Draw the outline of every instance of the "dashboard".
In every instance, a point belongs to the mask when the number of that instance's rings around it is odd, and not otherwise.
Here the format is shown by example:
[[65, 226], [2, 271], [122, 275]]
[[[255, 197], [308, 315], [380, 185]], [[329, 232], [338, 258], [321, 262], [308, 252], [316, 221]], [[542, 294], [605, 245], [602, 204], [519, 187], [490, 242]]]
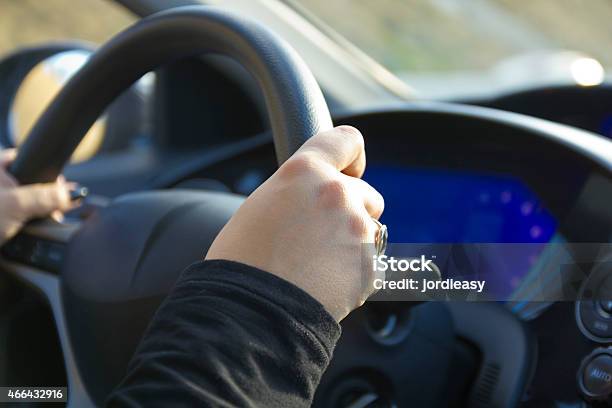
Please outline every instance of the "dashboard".
[[[378, 111], [339, 118], [338, 122], [354, 125], [365, 135], [369, 165], [364, 178], [383, 194], [386, 204], [383, 220], [389, 227], [390, 242], [442, 243], [528, 243], [535, 253], [504, 259], [505, 268], [487, 276], [500, 298], [510, 297], [527, 283], [543, 253], [560, 241], [579, 243], [608, 242], [612, 235], [609, 230], [599, 228], [611, 214], [597, 213], [595, 202], [605, 203], [612, 199], [610, 184], [599, 178], [603, 173], [574, 156], [547, 143], [530, 137], [517, 128], [508, 133], [508, 129], [460, 115], [454, 118], [436, 114], [415, 104], [402, 112]], [[456, 323], [457, 344], [477, 344], [482, 354], [476, 356], [486, 368], [489, 358], [492, 364], [507, 371], [512, 364], [504, 359], [521, 355], [533, 365], [523, 372], [525, 382], [532, 384], [523, 406], [562, 403], [581, 404], [576, 379], [583, 359], [602, 342], [593, 342], [589, 332], [595, 326], [609, 322], [590, 321], [591, 329], [586, 329], [574, 312], [574, 305], [585, 302], [538, 302], [521, 292], [521, 302], [509, 302], [506, 307], [521, 318], [535, 335], [532, 346], [540, 351], [514, 350], [509, 342], [516, 331], [496, 316], [495, 323], [475, 310], [462, 311], [463, 306], [455, 303], [449, 308]], [[497, 342], [504, 345], [487, 355], [496, 346], [487, 344], [496, 329], [500, 330]], [[541, 275], [558, 282], [558, 274]], [[459, 371], [450, 378], [456, 378], [467, 374]], [[576, 279], [573, 284], [584, 285], [585, 281]], [[447, 270], [447, 278], [455, 272]], [[435, 318], [443, 319], [441, 311]]]
[[485, 100], [461, 101], [468, 103], [529, 115], [577, 127], [597, 133], [612, 139], [612, 84], [605, 83], [599, 86], [593, 87], [567, 86], [554, 86], [523, 90]]

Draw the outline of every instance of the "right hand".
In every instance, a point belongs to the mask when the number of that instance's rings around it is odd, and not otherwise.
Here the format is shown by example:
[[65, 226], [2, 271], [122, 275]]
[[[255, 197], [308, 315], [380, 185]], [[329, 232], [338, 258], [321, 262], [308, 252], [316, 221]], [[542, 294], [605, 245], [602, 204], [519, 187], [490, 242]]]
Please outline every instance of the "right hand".
[[373, 245], [362, 245], [372, 243], [378, 227], [371, 218], [379, 218], [384, 208], [384, 201], [381, 195], [361, 178], [366, 164], [363, 138], [359, 131], [349, 126], [340, 126], [332, 130], [320, 133], [309, 140], [264, 183], [251, 194], [218, 235], [209, 250], [206, 259], [225, 259], [244, 263], [265, 270], [298, 286], [319, 301], [337, 321], [362, 304], [373, 291], [371, 257], [374, 253]]

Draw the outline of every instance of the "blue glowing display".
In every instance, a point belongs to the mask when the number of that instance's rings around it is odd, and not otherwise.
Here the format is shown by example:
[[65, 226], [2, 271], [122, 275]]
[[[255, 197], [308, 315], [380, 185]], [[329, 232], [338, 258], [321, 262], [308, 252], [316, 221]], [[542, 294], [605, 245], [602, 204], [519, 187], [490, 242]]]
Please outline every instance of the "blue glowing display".
[[[542, 205], [539, 199], [520, 181], [515, 178], [498, 175], [451, 171], [411, 169], [399, 167], [370, 166], [363, 178], [380, 191], [385, 199], [385, 210], [381, 220], [389, 229], [389, 243], [549, 243], [555, 232], [557, 224], [555, 219]], [[498, 270], [492, 275], [480, 277], [486, 279], [490, 291], [500, 298], [510, 295], [521, 283], [545, 246], [529, 247], [531, 252], [506, 259]], [[443, 271], [443, 276], [452, 277], [457, 274], [454, 270]]]
[[435, 243], [463, 242], [514, 243], [549, 242], [556, 229], [556, 220], [541, 204], [540, 200], [519, 180], [508, 176], [453, 171], [413, 169], [371, 165], [363, 177], [383, 195], [386, 205], [381, 221], [388, 225], [392, 242], [412, 242]]

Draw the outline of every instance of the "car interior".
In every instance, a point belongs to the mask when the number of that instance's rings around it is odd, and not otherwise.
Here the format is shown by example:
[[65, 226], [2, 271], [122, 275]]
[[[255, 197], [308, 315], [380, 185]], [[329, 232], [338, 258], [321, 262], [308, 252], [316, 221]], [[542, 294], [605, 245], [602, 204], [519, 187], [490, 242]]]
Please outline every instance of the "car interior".
[[[112, 3], [128, 16], [130, 28], [97, 45], [76, 37], [21, 46], [0, 58], [0, 147], [19, 146], [19, 154], [11, 170], [21, 183], [52, 181], [60, 172], [89, 189], [83, 205], [66, 214], [65, 221], [36, 220], [0, 249], [0, 385], [67, 385], [69, 407], [100, 406], [119, 381], [150, 319], [183, 267], [201, 258], [219, 230], [243, 201], [318, 129], [341, 124], [353, 125], [364, 134], [368, 164], [364, 179], [383, 194], [386, 205], [381, 221], [388, 226], [390, 243], [535, 243], [545, 247], [564, 243], [603, 245], [612, 237], [612, 82], [586, 86], [576, 83], [543, 84], [480, 95], [430, 99], [416, 95], [408, 85], [329, 31], [292, 1], [186, 1], [122, 0]], [[581, 275], [572, 281], [575, 300], [545, 300], [526, 289], [536, 267], [517, 263], [514, 271], [495, 277], [508, 291], [505, 302], [367, 302], [342, 322], [343, 334], [314, 397], [314, 407], [584, 407], [611, 402], [612, 384], [602, 386], [587, 374], [596, 361], [612, 376], [612, 303], [612, 280], [609, 267], [584, 260]], [[559, 276], [551, 273], [551, 289]]]

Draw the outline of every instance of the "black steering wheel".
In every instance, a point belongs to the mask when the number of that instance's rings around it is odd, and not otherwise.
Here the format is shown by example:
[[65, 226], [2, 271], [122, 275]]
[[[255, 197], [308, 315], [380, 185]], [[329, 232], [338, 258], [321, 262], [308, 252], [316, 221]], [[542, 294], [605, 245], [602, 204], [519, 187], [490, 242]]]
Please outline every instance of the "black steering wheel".
[[[93, 401], [100, 404], [123, 375], [129, 359], [156, 308], [167, 293], [183, 268], [202, 257], [218, 232], [242, 202], [244, 197], [222, 193], [175, 191], [152, 191], [123, 196], [85, 222], [69, 241], [61, 277], [61, 288], [68, 335], [81, 381]], [[218, 9], [207, 7], [185, 7], [154, 15], [140, 21], [105, 44], [67, 84], [35, 125], [10, 169], [21, 183], [49, 182], [56, 178], [89, 128], [113, 99], [146, 73], [176, 59], [211, 52], [231, 57], [243, 65], [259, 83], [267, 105], [278, 162], [282, 163], [313, 135], [332, 126], [331, 118], [320, 88], [307, 66], [289, 45], [262, 25]]]

